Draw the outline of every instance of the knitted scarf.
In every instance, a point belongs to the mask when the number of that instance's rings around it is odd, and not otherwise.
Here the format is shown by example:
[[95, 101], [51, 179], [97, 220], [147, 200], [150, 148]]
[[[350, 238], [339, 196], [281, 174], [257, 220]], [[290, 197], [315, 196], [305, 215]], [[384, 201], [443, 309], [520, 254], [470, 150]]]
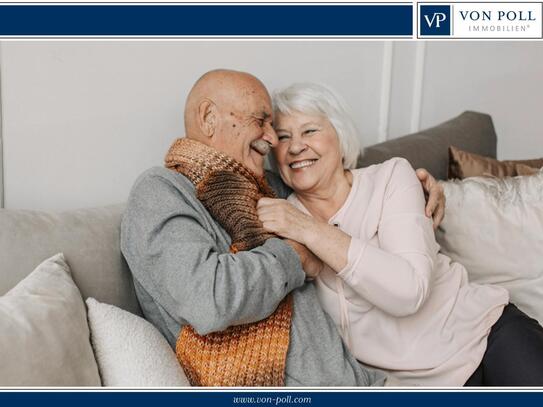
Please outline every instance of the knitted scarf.
[[[176, 355], [192, 386], [284, 386], [284, 372], [288, 347], [292, 314], [292, 299], [290, 294], [279, 305], [275, 312], [267, 318], [254, 323], [232, 326], [221, 332], [200, 335], [189, 325], [184, 326], [179, 333], [176, 345]], [[195, 185], [197, 197], [214, 218], [230, 236], [232, 241], [230, 250], [233, 254], [238, 251], [249, 250], [264, 243], [268, 238], [276, 236], [265, 231], [257, 216], [256, 205], [261, 196], [274, 197], [273, 191], [266, 182], [265, 178], [256, 176], [253, 172], [232, 158], [197, 141], [184, 138], [175, 141], [168, 151], [165, 161], [166, 167], [184, 175]]]

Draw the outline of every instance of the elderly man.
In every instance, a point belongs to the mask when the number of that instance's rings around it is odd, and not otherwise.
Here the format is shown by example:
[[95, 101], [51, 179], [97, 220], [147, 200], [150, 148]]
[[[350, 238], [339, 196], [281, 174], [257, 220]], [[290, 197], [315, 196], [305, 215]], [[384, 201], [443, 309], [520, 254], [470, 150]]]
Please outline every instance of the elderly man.
[[[272, 126], [272, 110], [270, 98], [263, 84], [252, 75], [240, 72], [218, 70], [209, 72], [197, 81], [187, 98], [185, 110], [186, 139], [175, 140], [166, 158], [167, 168], [159, 167], [148, 170], [139, 177], [131, 192], [122, 225], [121, 246], [133, 275], [136, 292], [145, 315], [165, 336], [176, 352], [179, 360], [193, 385], [252, 386], [367, 386], [384, 384], [384, 376], [359, 364], [344, 345], [333, 322], [319, 305], [314, 286], [307, 278], [318, 274], [323, 264], [301, 245], [266, 233], [258, 222], [255, 209], [257, 200], [263, 196], [285, 197], [286, 190], [278, 178], [264, 172], [265, 155], [278, 141]], [[441, 199], [439, 188], [428, 187], [434, 203]], [[431, 186], [436, 183], [425, 174], [425, 183]]]

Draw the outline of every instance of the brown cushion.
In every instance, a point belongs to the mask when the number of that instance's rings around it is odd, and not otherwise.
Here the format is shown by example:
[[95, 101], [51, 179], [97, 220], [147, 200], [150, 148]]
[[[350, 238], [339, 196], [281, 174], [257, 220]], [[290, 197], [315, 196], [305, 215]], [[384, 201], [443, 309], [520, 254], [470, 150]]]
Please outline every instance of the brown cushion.
[[523, 160], [514, 160], [500, 161], [495, 159], [464, 151], [454, 146], [449, 146], [449, 164], [448, 179], [454, 178], [463, 179], [468, 177], [481, 176], [493, 176], [502, 178], [510, 176], [531, 175], [537, 173], [539, 168], [543, 167], [543, 159]]

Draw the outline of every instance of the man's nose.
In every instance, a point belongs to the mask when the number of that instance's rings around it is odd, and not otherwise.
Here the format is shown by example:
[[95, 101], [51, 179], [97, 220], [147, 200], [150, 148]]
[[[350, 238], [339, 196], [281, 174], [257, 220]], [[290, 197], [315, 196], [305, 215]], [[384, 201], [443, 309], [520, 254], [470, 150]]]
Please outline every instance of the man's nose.
[[278, 138], [276, 133], [272, 126], [268, 123], [265, 128], [264, 130], [264, 134], [262, 138], [266, 141], [273, 147], [275, 147], [278, 143]]

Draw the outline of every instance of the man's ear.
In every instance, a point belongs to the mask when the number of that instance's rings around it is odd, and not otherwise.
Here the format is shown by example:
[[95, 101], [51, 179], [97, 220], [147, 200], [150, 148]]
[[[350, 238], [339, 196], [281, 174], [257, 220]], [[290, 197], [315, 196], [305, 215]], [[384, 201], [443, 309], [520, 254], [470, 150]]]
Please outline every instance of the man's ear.
[[198, 120], [199, 126], [203, 134], [208, 137], [212, 137], [215, 133], [218, 123], [218, 111], [216, 106], [214, 102], [209, 99], [204, 99], [200, 104], [198, 108]]

